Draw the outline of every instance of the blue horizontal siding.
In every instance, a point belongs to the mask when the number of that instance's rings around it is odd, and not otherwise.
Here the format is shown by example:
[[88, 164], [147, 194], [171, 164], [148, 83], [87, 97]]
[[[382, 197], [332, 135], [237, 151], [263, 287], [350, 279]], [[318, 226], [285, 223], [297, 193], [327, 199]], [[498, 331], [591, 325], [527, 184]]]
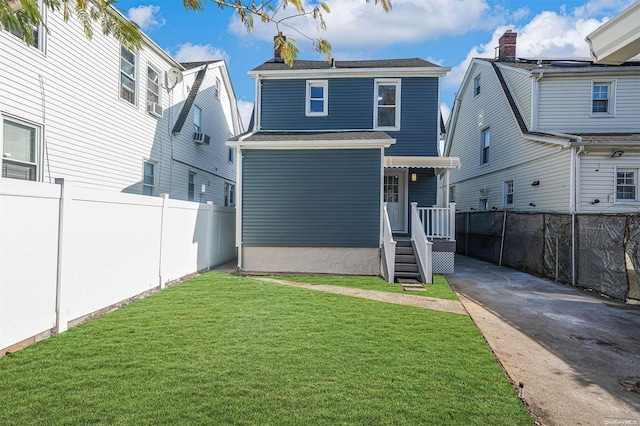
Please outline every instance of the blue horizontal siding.
[[340, 150], [243, 150], [242, 185], [242, 241], [245, 246], [266, 247], [379, 247], [381, 151], [377, 149]]
[[261, 125], [263, 130], [336, 130], [359, 129], [371, 129], [373, 124], [373, 80], [369, 78], [352, 78], [348, 79], [328, 79], [328, 116], [310, 117], [305, 116], [306, 84], [306, 79], [278, 80], [266, 80], [262, 81]]

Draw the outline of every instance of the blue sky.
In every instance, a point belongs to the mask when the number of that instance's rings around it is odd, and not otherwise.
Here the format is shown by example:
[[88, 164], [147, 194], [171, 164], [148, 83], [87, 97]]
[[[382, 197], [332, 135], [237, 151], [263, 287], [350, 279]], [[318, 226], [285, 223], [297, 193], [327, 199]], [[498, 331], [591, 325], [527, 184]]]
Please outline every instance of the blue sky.
[[[597, 27], [629, 6], [634, 0], [555, 1], [551, 0], [392, 0], [393, 11], [386, 15], [379, 6], [360, 0], [325, 0], [332, 12], [325, 16], [327, 31], [318, 30], [317, 22], [309, 18], [301, 18], [292, 23], [309, 36], [326, 38], [331, 44], [333, 55], [337, 60], [402, 58], [418, 57], [452, 69], [441, 84], [441, 107], [446, 118], [470, 59], [474, 57], [493, 57], [500, 36], [509, 28], [518, 33], [517, 52], [518, 57], [589, 57], [588, 46], [584, 38]], [[254, 83], [246, 72], [273, 57], [273, 39], [276, 29], [256, 21], [254, 33], [248, 33], [232, 11], [220, 8], [210, 1], [206, 3], [204, 12], [185, 11], [182, 0], [119, 0], [116, 7], [138, 24], [151, 39], [180, 62], [220, 59], [226, 59], [245, 124], [254, 99]], [[299, 59], [322, 59], [302, 37], [298, 36]]]

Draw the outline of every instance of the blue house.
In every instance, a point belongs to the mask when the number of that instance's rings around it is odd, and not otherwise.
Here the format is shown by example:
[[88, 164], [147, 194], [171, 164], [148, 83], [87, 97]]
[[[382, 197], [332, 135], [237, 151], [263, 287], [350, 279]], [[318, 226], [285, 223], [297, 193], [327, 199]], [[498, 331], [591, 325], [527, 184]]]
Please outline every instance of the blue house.
[[[431, 257], [423, 263], [411, 261], [425, 249], [432, 249], [429, 238], [448, 242], [444, 250], [453, 262], [452, 226], [446, 179], [449, 169], [459, 165], [458, 160], [438, 157], [438, 143], [440, 135], [439, 82], [449, 69], [421, 59], [350, 61], [295, 61], [291, 68], [277, 56], [249, 72], [256, 82], [256, 99], [253, 119], [248, 132], [229, 141], [228, 145], [238, 150], [237, 244], [239, 268], [246, 271], [382, 275], [391, 280], [405, 274], [429, 282]], [[428, 225], [412, 225], [412, 215], [427, 219]], [[396, 240], [406, 240], [407, 249], [396, 249]], [[412, 237], [419, 229], [425, 241]], [[432, 209], [437, 203], [445, 207]]]

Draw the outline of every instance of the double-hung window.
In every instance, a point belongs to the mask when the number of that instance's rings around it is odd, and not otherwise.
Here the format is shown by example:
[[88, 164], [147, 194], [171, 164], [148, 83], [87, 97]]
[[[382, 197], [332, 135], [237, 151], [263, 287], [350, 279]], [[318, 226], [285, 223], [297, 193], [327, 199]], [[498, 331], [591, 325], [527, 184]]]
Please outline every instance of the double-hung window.
[[310, 80], [306, 82], [306, 108], [305, 112], [306, 116], [328, 116], [328, 80]]
[[194, 112], [193, 116], [194, 124], [194, 131], [198, 133], [203, 131], [202, 130], [201, 120], [202, 116], [202, 111], [200, 107], [194, 105]]
[[[44, 50], [44, 42], [43, 37], [45, 33], [42, 24], [35, 25], [30, 28], [27, 34], [26, 34], [20, 29], [14, 27], [9, 24], [4, 27], [11, 33], [33, 47], [42, 51]], [[42, 0], [37, 0], [36, 4], [42, 15], [43, 21], [46, 19], [46, 7], [42, 7]], [[12, 0], [19, 5], [19, 0]], [[9, 2], [9, 8], [12, 4], [11, 0]]]
[[233, 206], [235, 203], [235, 185], [231, 184], [232, 183], [225, 182], [224, 187], [224, 206], [229, 207]]
[[504, 207], [513, 207], [514, 201], [514, 183], [511, 179], [510, 181], [505, 181], [504, 183], [503, 196], [503, 203]]
[[637, 201], [637, 169], [616, 169], [616, 201]]
[[400, 130], [400, 97], [401, 87], [400, 80], [389, 80], [377, 79], [375, 82], [375, 101], [374, 128], [384, 130]]
[[136, 55], [121, 45], [120, 68], [120, 98], [136, 106]]
[[196, 173], [194, 172], [189, 172], [188, 177], [188, 191], [187, 197], [188, 201], [194, 201], [195, 199], [195, 183]]
[[488, 198], [486, 197], [481, 197], [479, 200], [479, 210], [482, 211], [487, 211], [488, 209]]
[[219, 78], [216, 77], [215, 81], [214, 90], [214, 94], [217, 99], [219, 99], [220, 95], [220, 87], [221, 83]]
[[2, 177], [26, 180], [37, 181], [39, 172], [39, 145], [38, 141], [39, 135], [39, 128], [25, 124], [4, 119], [3, 123], [2, 144]]
[[610, 116], [614, 114], [614, 99], [615, 85], [613, 81], [592, 81], [591, 115], [596, 117], [601, 116]]
[[481, 76], [479, 73], [474, 79], [474, 86], [473, 88], [474, 92], [474, 97], [478, 96], [481, 92]]
[[488, 164], [489, 162], [490, 139], [490, 130], [491, 129], [487, 128], [481, 131], [481, 165]]
[[151, 161], [145, 160], [143, 163], [143, 195], [154, 195], [155, 191], [156, 177], [156, 164]]
[[154, 115], [158, 116], [162, 116], [161, 97], [159, 73], [156, 69], [151, 66], [147, 66], [147, 112]]

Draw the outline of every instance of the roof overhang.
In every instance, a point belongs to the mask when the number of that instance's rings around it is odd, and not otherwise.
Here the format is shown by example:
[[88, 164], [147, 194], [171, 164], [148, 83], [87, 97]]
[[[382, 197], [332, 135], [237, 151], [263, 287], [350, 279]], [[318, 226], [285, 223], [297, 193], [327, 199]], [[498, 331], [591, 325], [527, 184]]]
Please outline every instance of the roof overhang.
[[397, 77], [443, 77], [452, 68], [446, 67], [407, 67], [403, 68], [341, 68], [319, 69], [310, 69], [268, 70], [249, 71], [248, 75], [255, 78], [259, 75], [261, 79], [268, 78], [274, 79], [309, 78], [333, 78], [338, 77], [342, 78], [349, 77], [374, 77], [385, 78], [390, 76]]
[[382, 132], [267, 132], [260, 132], [258, 133], [249, 133], [234, 138], [226, 142], [226, 146], [243, 149], [366, 149], [377, 149], [386, 148], [396, 143], [395, 139]]
[[384, 156], [384, 166], [388, 168], [422, 168], [445, 169], [452, 169], [461, 167], [460, 159], [457, 157], [429, 157], [407, 156]]
[[585, 37], [590, 47], [590, 51], [594, 62], [604, 64], [619, 65], [627, 61], [631, 58], [640, 53], [640, 31], [638, 25], [640, 21], [640, 1], [635, 3]]

